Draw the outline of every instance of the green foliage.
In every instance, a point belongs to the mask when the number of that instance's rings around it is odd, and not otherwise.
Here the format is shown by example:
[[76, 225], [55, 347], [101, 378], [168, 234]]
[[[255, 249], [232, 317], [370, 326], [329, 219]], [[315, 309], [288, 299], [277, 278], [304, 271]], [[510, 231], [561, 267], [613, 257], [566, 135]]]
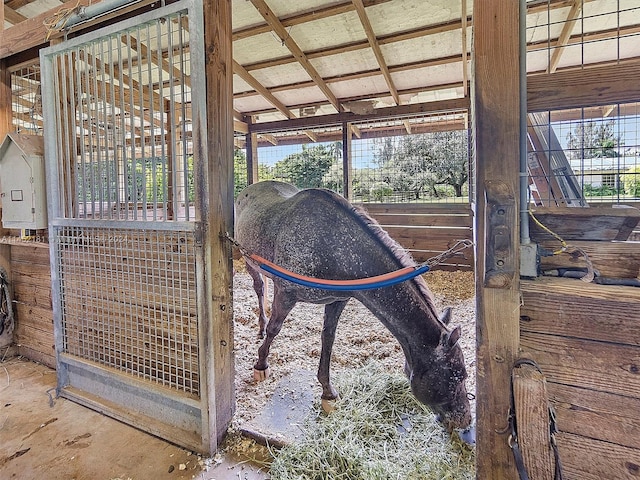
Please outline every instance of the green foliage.
[[274, 178], [291, 183], [300, 188], [315, 188], [323, 186], [323, 178], [329, 171], [336, 158], [336, 147], [329, 147], [325, 145], [318, 145], [310, 147], [306, 145], [302, 145], [302, 151], [289, 155], [282, 160], [276, 163], [273, 170]]
[[636, 165], [628, 169], [621, 177], [621, 181], [624, 187], [625, 193], [633, 197], [640, 197], [640, 165]]
[[384, 198], [393, 194], [393, 190], [389, 184], [385, 182], [376, 182], [370, 187], [369, 192], [373, 199], [379, 202], [383, 201]]
[[616, 194], [618, 192], [613, 188], [606, 185], [602, 185], [598, 187], [595, 187], [590, 184], [585, 184], [583, 188], [583, 192], [585, 196], [611, 196]]
[[595, 121], [590, 121], [577, 124], [573, 131], [568, 133], [567, 138], [567, 145], [570, 158], [587, 158], [618, 157], [617, 149], [623, 144], [620, 137], [615, 135], [615, 120], [610, 120], [605, 122]]
[[383, 144], [384, 151], [379, 154], [381, 158], [386, 158], [382, 167], [382, 179], [390, 185], [396, 192], [411, 192], [416, 200], [427, 192], [435, 197], [439, 196], [439, 185], [447, 185], [453, 187], [454, 195], [460, 198], [463, 194], [463, 187], [469, 179], [467, 131], [458, 130], [405, 136], [399, 138], [391, 155], [392, 148], [389, 143]]

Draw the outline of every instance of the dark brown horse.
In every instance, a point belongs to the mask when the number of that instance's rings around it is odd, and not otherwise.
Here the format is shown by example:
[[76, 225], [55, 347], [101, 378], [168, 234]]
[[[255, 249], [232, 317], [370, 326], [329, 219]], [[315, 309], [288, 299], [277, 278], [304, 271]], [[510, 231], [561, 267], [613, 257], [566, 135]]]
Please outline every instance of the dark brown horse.
[[[334, 401], [339, 395], [330, 382], [329, 369], [331, 353], [339, 317], [351, 296], [360, 301], [383, 323], [399, 342], [405, 355], [405, 370], [416, 398], [433, 409], [448, 429], [467, 429], [472, 423], [469, 401], [464, 381], [467, 375], [461, 348], [458, 344], [460, 328], [448, 329], [449, 309], [439, 318], [431, 294], [423, 279], [419, 277], [388, 287], [367, 290], [335, 291], [306, 287], [274, 276], [274, 294], [271, 317], [267, 323], [263, 305], [263, 281], [255, 263], [248, 259], [247, 266], [253, 279], [260, 306], [260, 334], [266, 336], [259, 350], [255, 367], [257, 378], [266, 376], [268, 367], [267, 358], [271, 344], [279, 332], [287, 315], [297, 302], [324, 304], [325, 308], [318, 379], [322, 386], [322, 401]], [[252, 185], [241, 192], [236, 202], [235, 236], [238, 243], [248, 251], [293, 272], [315, 278], [339, 280], [366, 278], [383, 274], [416, 264], [409, 255], [371, 218], [336, 193], [323, 189], [299, 190], [293, 185], [268, 180]]]

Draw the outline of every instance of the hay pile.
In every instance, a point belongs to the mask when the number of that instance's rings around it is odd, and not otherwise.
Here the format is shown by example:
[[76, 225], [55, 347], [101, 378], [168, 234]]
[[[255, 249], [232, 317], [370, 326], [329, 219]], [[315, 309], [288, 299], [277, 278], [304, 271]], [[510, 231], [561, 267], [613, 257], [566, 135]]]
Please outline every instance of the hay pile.
[[[358, 440], [365, 443], [342, 445], [332, 459], [332, 463], [341, 458], [354, 462], [369, 458], [368, 445], [375, 444], [387, 449], [382, 460], [372, 460], [358, 467], [365, 472], [361, 476], [353, 470], [346, 474], [306, 474], [282, 469], [303, 464], [302, 458], [293, 460], [288, 449], [278, 453], [271, 471], [272, 479], [320, 479], [341, 478], [345, 480], [387, 478], [425, 479], [434, 478], [473, 478], [473, 454], [451, 440], [434, 421], [433, 415], [413, 398], [403, 373], [404, 357], [397, 341], [371, 313], [357, 301], [351, 300], [344, 311], [339, 324], [331, 364], [332, 378], [342, 397], [341, 409], [315, 426], [310, 422], [308, 439], [333, 439], [338, 433], [351, 436], [365, 429], [359, 419], [375, 420], [376, 432], [388, 432], [380, 437], [368, 435]], [[270, 358], [272, 376], [264, 382], [253, 382], [253, 366], [261, 341], [257, 336], [257, 303], [251, 280], [241, 261], [234, 263], [234, 326], [237, 406], [230, 435], [224, 448], [263, 464], [269, 452], [238, 434], [239, 429], [260, 414], [282, 378], [300, 369], [315, 372], [318, 367], [323, 310], [322, 305], [298, 304], [290, 314], [280, 334], [273, 343]], [[431, 271], [424, 276], [434, 294], [439, 310], [451, 304], [454, 308], [453, 325], [462, 325], [463, 335], [461, 344], [465, 353], [468, 375], [467, 390], [475, 393], [475, 298], [473, 272], [451, 272]], [[399, 425], [397, 411], [412, 412], [408, 434], [397, 439], [387, 436]], [[388, 467], [415, 465], [414, 469], [397, 475], [393, 469], [377, 476], [375, 472], [383, 463]], [[393, 400], [393, 406], [385, 405], [390, 400], [389, 391], [405, 390], [407, 398]], [[323, 433], [314, 429], [335, 421], [336, 430], [332, 433]], [[317, 452], [330, 451], [325, 443], [307, 446]], [[420, 473], [420, 461], [427, 462], [431, 473]], [[313, 384], [319, 402], [321, 391], [319, 383]], [[358, 412], [361, 400], [366, 403], [367, 410]], [[370, 378], [376, 378], [372, 385], [367, 384]], [[270, 285], [268, 305], [273, 291]], [[475, 401], [471, 408], [475, 415]]]
[[345, 479], [352, 480], [421, 479], [454, 479], [459, 480], [475, 478], [474, 451], [447, 435], [432, 413], [412, 395], [405, 376], [388, 373], [382, 365], [372, 362], [363, 367], [344, 373], [336, 383], [342, 395], [335, 411], [329, 415], [320, 414], [319, 405], [315, 417], [308, 420], [304, 440], [275, 452], [275, 458], [270, 467], [271, 480], [288, 480]]

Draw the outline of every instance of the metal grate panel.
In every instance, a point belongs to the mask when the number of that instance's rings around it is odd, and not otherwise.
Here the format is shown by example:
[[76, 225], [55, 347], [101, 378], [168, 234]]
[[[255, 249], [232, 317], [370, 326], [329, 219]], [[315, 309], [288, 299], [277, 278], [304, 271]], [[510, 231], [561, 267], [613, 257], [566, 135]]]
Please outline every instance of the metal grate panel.
[[56, 237], [58, 252], [57, 267], [60, 283], [62, 304], [63, 352], [196, 396], [200, 394], [196, 292], [196, 262], [193, 232], [179, 231], [136, 230], [71, 226], [59, 228]]
[[119, 219], [143, 221], [193, 221], [195, 217], [194, 165], [192, 140], [193, 124], [191, 101], [191, 58], [187, 12], [182, 11], [134, 26], [67, 49], [59, 53], [53, 65], [54, 88], [61, 100], [54, 105], [63, 141], [59, 143], [59, 170], [64, 173], [64, 195], [60, 198], [66, 218], [91, 219]]

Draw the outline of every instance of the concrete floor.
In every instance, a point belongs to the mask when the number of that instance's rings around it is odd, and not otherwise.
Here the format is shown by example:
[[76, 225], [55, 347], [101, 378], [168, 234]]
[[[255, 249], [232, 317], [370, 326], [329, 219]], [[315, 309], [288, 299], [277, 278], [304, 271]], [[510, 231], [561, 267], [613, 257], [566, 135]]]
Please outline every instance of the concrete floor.
[[220, 453], [213, 459], [204, 459], [185, 450], [106, 416], [62, 398], [55, 399], [54, 389], [56, 382], [55, 371], [44, 366], [15, 356], [0, 363], [0, 479], [39, 480], [187, 480], [262, 480], [270, 478], [261, 468], [244, 458]]

